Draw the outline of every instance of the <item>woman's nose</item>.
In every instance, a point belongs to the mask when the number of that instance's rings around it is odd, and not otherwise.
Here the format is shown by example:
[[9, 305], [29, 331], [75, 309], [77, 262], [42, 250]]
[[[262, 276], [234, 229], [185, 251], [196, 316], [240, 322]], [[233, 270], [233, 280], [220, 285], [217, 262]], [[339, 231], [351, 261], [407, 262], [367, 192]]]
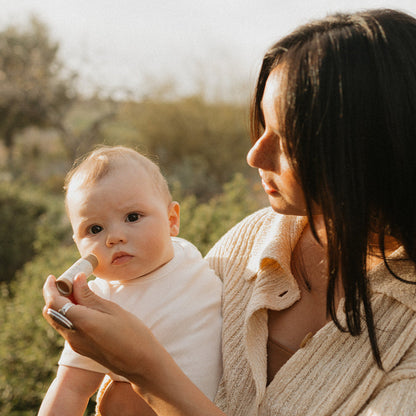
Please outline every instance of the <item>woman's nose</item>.
[[251, 167], [264, 170], [274, 170], [277, 156], [276, 151], [276, 139], [271, 135], [265, 133], [255, 142], [250, 150], [247, 155], [247, 162]]

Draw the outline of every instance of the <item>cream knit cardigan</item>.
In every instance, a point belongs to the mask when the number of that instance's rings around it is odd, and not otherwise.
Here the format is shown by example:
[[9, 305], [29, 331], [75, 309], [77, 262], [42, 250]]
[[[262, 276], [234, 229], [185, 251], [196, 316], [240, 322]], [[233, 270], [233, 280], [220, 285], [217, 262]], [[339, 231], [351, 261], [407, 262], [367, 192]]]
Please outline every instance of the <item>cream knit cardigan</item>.
[[[279, 370], [272, 382], [266, 387], [267, 358], [266, 343], [268, 335], [267, 326], [267, 309], [281, 310], [289, 307], [300, 298], [299, 288], [290, 271], [290, 255], [306, 223], [304, 218], [278, 215], [269, 208], [257, 212], [244, 220], [225, 235], [207, 255], [207, 259], [223, 281], [223, 376], [216, 400], [217, 405], [229, 416], [269, 415], [280, 416], [347, 416], [351, 415], [370, 416], [405, 416], [416, 415], [416, 287], [399, 281], [391, 276], [381, 263], [368, 274], [371, 286], [373, 310], [379, 346], [385, 371], [380, 370], [374, 362], [366, 331], [358, 338], [339, 331], [332, 322], [327, 324]], [[416, 280], [416, 270], [412, 263], [403, 260], [392, 263], [394, 271], [405, 279]], [[336, 314], [344, 324], [343, 301]], [[398, 257], [404, 252], [400, 248], [392, 257]]]

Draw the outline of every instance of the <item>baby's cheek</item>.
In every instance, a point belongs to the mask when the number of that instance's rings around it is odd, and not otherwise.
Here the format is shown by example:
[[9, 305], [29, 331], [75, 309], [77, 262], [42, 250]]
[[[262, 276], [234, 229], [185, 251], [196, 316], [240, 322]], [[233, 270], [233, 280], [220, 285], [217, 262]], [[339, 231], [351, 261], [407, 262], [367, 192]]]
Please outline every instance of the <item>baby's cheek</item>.
[[104, 277], [106, 274], [106, 270], [107, 272], [105, 265], [101, 263], [101, 265], [99, 262], [99, 264], [95, 270], [93, 271], [93, 275], [101, 277], [105, 278]]
[[76, 245], [81, 256], [84, 257], [89, 254], [93, 253], [93, 251], [89, 245], [88, 243], [83, 240], [79, 240], [81, 241], [75, 241]]

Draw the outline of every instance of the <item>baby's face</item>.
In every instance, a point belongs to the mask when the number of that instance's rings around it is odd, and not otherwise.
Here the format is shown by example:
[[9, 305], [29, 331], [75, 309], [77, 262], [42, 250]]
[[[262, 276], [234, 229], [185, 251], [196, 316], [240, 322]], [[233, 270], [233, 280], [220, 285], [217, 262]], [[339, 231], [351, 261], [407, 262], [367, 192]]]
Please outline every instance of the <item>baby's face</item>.
[[74, 240], [82, 257], [92, 252], [98, 259], [98, 267], [94, 270], [95, 275], [107, 280], [130, 280], [145, 275], [167, 263], [173, 256], [173, 249], [170, 237], [179, 234], [179, 205], [174, 202], [169, 205], [154, 185], [145, 169], [134, 164], [128, 164], [108, 174], [90, 186], [79, 186], [70, 184], [67, 196], [67, 206], [74, 234]]

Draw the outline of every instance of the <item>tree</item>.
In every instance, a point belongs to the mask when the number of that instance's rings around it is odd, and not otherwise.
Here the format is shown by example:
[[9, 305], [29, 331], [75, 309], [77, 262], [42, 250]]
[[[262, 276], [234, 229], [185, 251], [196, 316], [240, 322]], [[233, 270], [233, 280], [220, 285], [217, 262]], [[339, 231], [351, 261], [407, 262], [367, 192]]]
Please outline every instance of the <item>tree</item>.
[[76, 104], [73, 108], [73, 113], [82, 112], [87, 119], [74, 121], [69, 119], [74, 115], [68, 112], [68, 117], [63, 117], [55, 123], [55, 127], [61, 139], [61, 142], [69, 161], [72, 163], [76, 158], [91, 150], [97, 144], [104, 142], [102, 130], [105, 124], [117, 117], [116, 116], [118, 111], [118, 103], [114, 100], [110, 98], [103, 100], [99, 100], [92, 98], [88, 100], [78, 99]]
[[199, 200], [206, 201], [221, 191], [223, 185], [232, 179], [235, 172], [243, 172], [250, 176], [250, 170], [245, 161], [245, 156], [250, 146], [248, 134], [246, 108], [242, 105], [224, 102], [210, 102], [201, 96], [192, 96], [174, 100], [148, 99], [141, 102], [129, 102], [120, 112], [122, 117], [136, 129], [137, 133], [136, 143], [151, 155], [156, 155], [159, 164], [170, 182], [180, 181], [184, 195], [194, 194]]
[[46, 26], [36, 18], [32, 16], [27, 28], [20, 30], [14, 26], [10, 26], [0, 33], [0, 138], [5, 144], [10, 162], [15, 137], [17, 133], [29, 126], [36, 126], [40, 127], [55, 126], [75, 97], [73, 86], [73, 77], [64, 77], [63, 72], [63, 67], [58, 58], [58, 44], [50, 39]]

